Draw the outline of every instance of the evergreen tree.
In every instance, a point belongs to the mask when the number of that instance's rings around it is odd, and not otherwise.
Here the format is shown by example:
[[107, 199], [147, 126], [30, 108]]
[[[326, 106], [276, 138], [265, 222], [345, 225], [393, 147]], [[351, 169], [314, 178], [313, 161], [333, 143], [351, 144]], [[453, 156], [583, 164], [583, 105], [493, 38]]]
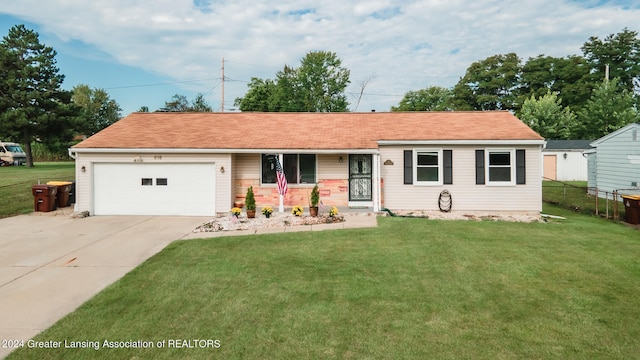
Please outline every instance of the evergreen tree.
[[40, 43], [38, 33], [28, 29], [23, 25], [16, 25], [11, 28], [0, 44], [0, 132], [5, 138], [19, 142], [24, 145], [27, 156], [27, 166], [33, 167], [31, 144], [37, 140], [47, 144], [65, 144], [70, 142], [74, 134], [75, 119], [78, 114], [78, 108], [71, 103], [71, 92], [62, 90], [61, 87], [64, 77], [56, 66], [56, 51]]

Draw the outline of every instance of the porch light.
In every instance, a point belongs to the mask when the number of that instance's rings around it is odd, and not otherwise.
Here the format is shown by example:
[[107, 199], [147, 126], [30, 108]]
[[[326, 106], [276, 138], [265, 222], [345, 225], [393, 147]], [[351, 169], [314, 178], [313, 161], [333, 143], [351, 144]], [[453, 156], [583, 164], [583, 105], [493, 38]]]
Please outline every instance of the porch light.
[[343, 163], [343, 157], [341, 156], [339, 156], [339, 163]]

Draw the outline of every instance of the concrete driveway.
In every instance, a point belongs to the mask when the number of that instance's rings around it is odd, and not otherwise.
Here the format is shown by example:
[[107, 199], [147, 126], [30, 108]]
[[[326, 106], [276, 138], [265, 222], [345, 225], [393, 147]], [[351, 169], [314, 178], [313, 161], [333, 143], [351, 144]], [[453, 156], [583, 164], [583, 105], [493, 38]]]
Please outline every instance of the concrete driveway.
[[[104, 216], [76, 219], [65, 216], [45, 216], [23, 215], [0, 220], [0, 340], [28, 340], [74, 310], [97, 293], [161, 250], [172, 241], [185, 237], [197, 226], [211, 219], [207, 217]], [[0, 358], [4, 358], [12, 350], [0, 347]]]

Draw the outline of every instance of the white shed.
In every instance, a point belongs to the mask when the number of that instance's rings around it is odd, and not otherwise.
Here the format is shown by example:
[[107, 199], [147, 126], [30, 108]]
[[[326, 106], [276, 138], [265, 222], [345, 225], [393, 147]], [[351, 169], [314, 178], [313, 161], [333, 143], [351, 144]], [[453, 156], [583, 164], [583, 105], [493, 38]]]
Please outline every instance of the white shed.
[[582, 153], [591, 148], [590, 144], [593, 140], [547, 140], [546, 146], [543, 151], [544, 161], [544, 178], [552, 180], [567, 181], [588, 181], [588, 170], [587, 159]]

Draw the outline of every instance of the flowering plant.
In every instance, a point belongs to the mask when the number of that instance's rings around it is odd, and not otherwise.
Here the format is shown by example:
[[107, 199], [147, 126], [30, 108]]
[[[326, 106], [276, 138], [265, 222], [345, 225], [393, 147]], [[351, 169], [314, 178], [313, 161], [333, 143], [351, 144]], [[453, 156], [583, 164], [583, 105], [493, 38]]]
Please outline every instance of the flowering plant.
[[231, 214], [237, 217], [238, 216], [241, 214], [241, 209], [237, 207], [235, 207], [231, 209]]
[[333, 206], [332, 206], [329, 211], [329, 216], [332, 217], [336, 216], [338, 214], [338, 210], [337, 207]]
[[266, 216], [271, 215], [273, 212], [273, 208], [269, 206], [266, 206], [261, 209], [261, 213]]
[[292, 210], [292, 214], [296, 216], [301, 216], [303, 214], [304, 210], [302, 206], [297, 205], [295, 206], [294, 206]]

